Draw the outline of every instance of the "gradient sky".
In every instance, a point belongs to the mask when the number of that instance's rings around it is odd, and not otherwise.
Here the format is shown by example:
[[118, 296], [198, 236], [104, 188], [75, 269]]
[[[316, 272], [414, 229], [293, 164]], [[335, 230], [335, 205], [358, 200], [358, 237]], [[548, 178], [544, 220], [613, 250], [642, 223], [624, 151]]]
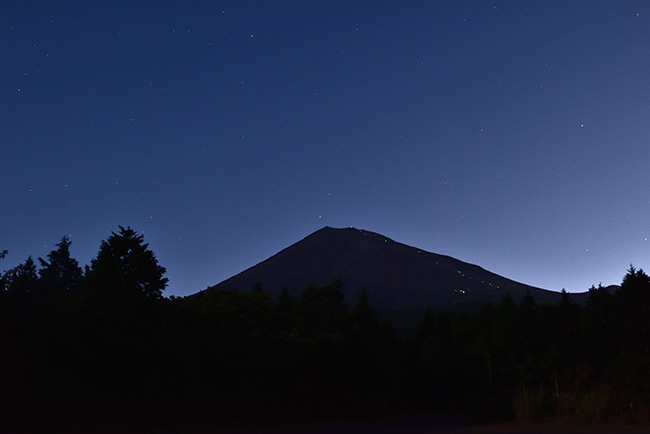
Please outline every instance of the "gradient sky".
[[243, 1], [111, 1], [4, 1], [0, 3], [0, 250], [9, 249], [0, 270], [22, 263], [28, 255], [44, 257], [64, 235], [70, 234], [72, 255], [85, 265], [97, 254], [100, 242], [123, 224], [143, 233], [171, 281], [165, 295], [187, 295], [219, 282], [259, 262], [323, 226], [364, 228], [429, 251], [449, 255], [518, 281], [552, 290], [585, 291], [593, 284], [619, 284], [629, 265], [650, 269], [650, 2], [642, 1]]

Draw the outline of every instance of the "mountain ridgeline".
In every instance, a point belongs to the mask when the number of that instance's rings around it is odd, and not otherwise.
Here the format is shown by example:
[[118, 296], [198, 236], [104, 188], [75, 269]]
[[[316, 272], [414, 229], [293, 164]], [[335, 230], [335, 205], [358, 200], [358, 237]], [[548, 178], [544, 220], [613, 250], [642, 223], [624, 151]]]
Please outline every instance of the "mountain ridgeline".
[[[387, 237], [373, 232], [352, 228], [339, 229], [324, 227], [266, 260], [208, 289], [227, 290], [236, 288], [243, 291], [249, 291], [258, 284], [276, 298], [284, 288], [291, 295], [299, 295], [308, 285], [323, 286], [338, 277], [342, 283], [342, 290], [348, 303], [355, 303], [361, 293], [365, 291], [374, 308], [380, 310], [416, 310], [478, 305], [488, 302], [496, 303], [505, 295], [509, 295], [518, 303], [529, 293], [540, 304], [554, 304], [560, 300], [558, 293], [519, 283], [488, 271], [478, 266], [466, 263], [451, 257], [432, 253], [394, 241]], [[572, 296], [577, 301], [581, 301], [583, 294]]]

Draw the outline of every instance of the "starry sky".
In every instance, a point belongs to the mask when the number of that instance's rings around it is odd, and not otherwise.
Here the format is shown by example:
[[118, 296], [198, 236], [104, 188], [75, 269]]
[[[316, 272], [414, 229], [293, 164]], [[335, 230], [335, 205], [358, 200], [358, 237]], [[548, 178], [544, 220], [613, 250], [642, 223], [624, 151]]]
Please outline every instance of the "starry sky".
[[10, 252], [0, 265], [4, 270], [32, 257], [44, 257], [64, 235], [70, 235], [72, 255], [84, 266], [97, 254], [99, 244], [122, 224], [142, 233], [171, 281], [165, 295], [187, 295], [219, 282], [259, 262], [326, 225], [368, 229], [407, 244], [476, 264], [508, 278], [547, 289], [580, 292], [595, 284], [618, 284], [630, 265], [650, 269], [650, 2], [641, 1], [174, 1], [33, 1], [1, 1], [0, 5], [0, 248]]

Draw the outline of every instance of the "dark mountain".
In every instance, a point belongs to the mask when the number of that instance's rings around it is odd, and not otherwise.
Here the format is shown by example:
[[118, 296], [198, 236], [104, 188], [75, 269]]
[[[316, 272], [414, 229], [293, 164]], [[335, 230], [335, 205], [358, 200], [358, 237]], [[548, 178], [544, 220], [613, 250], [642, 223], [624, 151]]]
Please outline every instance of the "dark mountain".
[[620, 285], [609, 285], [604, 289], [606, 290], [611, 294], [613, 294], [617, 292], [620, 288]]
[[319, 230], [264, 261], [212, 287], [227, 290], [236, 288], [243, 291], [250, 291], [258, 282], [274, 297], [285, 288], [293, 295], [299, 295], [308, 285], [323, 286], [340, 277], [343, 289], [348, 304], [353, 305], [362, 291], [365, 290], [374, 308], [382, 310], [405, 310], [446, 307], [462, 304], [482, 303], [486, 301], [498, 302], [507, 293], [518, 303], [528, 291], [538, 304], [556, 303], [561, 299], [558, 293], [522, 284], [490, 272], [478, 266], [466, 263], [450, 257], [432, 253], [396, 242], [383, 235], [353, 228], [339, 229], [327, 227]]

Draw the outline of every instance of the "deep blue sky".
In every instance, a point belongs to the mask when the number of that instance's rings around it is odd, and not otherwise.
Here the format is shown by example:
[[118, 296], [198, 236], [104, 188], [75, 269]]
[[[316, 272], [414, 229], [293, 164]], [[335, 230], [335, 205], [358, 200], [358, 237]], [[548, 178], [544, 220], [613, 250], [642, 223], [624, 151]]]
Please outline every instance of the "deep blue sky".
[[524, 283], [555, 290], [585, 291], [593, 284], [619, 283], [629, 264], [650, 269], [650, 3], [643, 1], [344, 1], [271, 2], [93, 1], [4, 1], [0, 3], [0, 249], [10, 250], [0, 269], [16, 265], [29, 255], [44, 257], [65, 234], [71, 235], [72, 253], [83, 265], [96, 255], [100, 243], [122, 224], [142, 232], [171, 279], [166, 295], [184, 295], [201, 290], [253, 265], [324, 226], [363, 228], [436, 253], [447, 254]]

